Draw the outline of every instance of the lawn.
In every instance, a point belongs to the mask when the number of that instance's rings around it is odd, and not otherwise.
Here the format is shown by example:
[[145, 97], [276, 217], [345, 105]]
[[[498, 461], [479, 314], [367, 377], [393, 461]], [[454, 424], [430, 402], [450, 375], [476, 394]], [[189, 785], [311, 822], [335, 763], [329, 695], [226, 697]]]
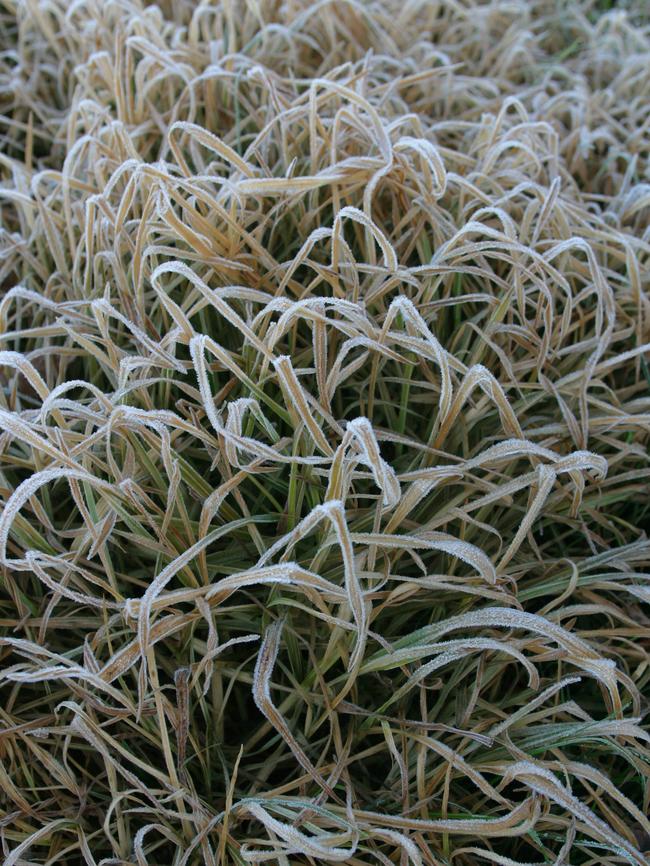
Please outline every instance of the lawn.
[[308, 866], [335, 862], [359, 866], [647, 866], [650, 848], [650, 13], [647, 0], [316, 0], [0, 0], [0, 859], [5, 866]]

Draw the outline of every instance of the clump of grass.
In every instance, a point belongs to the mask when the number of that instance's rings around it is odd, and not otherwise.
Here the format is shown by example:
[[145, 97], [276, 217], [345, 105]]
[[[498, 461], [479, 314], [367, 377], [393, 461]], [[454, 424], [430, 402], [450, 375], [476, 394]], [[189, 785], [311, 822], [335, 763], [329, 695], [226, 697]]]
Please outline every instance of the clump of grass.
[[2, 0], [0, 19], [1, 244], [0, 353], [0, 842], [4, 864], [219, 866], [256, 862], [451, 866], [646, 863], [650, 837], [648, 776], [650, 425], [650, 32], [645, 3], [478, 2], [175, 0], [148, 7], [138, 0]]

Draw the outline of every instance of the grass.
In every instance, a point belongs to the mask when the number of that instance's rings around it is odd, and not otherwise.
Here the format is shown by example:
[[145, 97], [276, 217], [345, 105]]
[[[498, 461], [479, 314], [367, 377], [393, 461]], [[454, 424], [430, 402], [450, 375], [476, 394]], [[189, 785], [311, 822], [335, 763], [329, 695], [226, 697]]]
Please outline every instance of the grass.
[[420, 866], [646, 864], [650, 847], [650, 616], [650, 375], [650, 24], [645, 3], [477, 2], [175, 0], [148, 7], [138, 0], [3, 0], [0, 4], [0, 841], [4, 866], [229, 866], [253, 862]]

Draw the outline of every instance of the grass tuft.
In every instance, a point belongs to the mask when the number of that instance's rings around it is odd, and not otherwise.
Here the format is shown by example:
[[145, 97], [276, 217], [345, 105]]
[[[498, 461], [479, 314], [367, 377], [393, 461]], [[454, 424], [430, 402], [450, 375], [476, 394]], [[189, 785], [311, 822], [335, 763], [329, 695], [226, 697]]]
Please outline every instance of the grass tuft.
[[650, 26], [647, 3], [537, 0], [319, 0], [159, 0], [0, 0], [0, 858], [5, 866], [241, 866], [246, 863], [430, 866], [646, 865], [650, 848], [650, 538]]

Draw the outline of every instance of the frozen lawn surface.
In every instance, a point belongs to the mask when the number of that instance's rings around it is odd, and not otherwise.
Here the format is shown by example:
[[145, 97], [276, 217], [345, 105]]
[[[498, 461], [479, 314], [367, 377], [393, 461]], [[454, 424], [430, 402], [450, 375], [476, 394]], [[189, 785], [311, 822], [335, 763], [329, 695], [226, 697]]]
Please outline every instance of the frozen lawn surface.
[[284, 0], [161, 0], [0, 0], [0, 861], [6, 866], [225, 866], [247, 863], [413, 866], [644, 866], [650, 846], [648, 714], [650, 691], [650, 29], [647, 0], [616, 4], [586, 0]]

